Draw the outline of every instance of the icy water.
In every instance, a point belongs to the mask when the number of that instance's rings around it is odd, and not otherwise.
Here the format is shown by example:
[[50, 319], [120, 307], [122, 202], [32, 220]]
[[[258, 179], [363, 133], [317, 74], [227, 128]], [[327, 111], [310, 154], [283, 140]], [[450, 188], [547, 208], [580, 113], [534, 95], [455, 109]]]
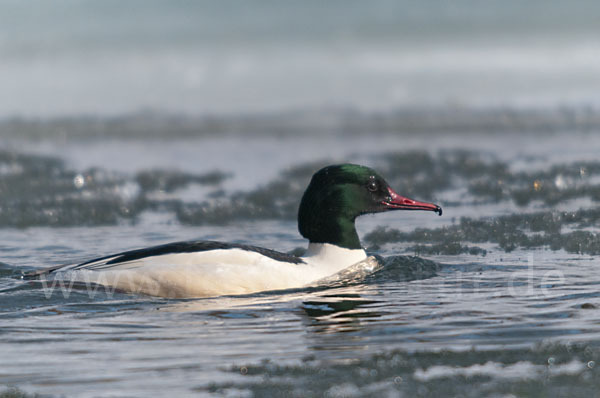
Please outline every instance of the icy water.
[[[1, 297], [0, 384], [24, 392], [55, 396], [431, 396], [595, 396], [598, 386], [597, 363], [600, 358], [600, 270], [597, 265], [600, 186], [599, 142], [593, 129], [571, 126], [579, 131], [512, 133], [382, 132], [369, 135], [334, 132], [299, 136], [248, 134], [243, 149], [234, 133], [220, 137], [174, 133], [170, 140], [133, 138], [108, 142], [91, 138], [35, 140], [9, 133], [0, 154], [1, 244], [0, 293]], [[382, 265], [371, 272], [351, 273], [334, 282], [304, 289], [202, 299], [173, 300], [126, 294], [104, 290], [71, 289], [20, 280], [20, 271], [176, 240], [207, 239], [247, 243], [298, 253], [306, 244], [296, 231], [296, 206], [311, 174], [322, 165], [338, 161], [354, 161], [376, 167], [400, 193], [442, 204], [444, 216], [410, 211], [360, 217], [358, 227], [363, 243]]]
[[[100, 397], [191, 396], [268, 397], [597, 397], [600, 354], [600, 157], [600, 23], [600, 3], [591, 0], [391, 1], [158, 1], [0, 0], [0, 396]], [[306, 246], [296, 227], [297, 204], [313, 172], [335, 161], [361, 163], [377, 169], [401, 195], [441, 204], [444, 216], [419, 212], [397, 212], [360, 217], [357, 226], [363, 244], [380, 264], [372, 270], [349, 270], [317, 286], [241, 296], [178, 300], [119, 293], [101, 288], [88, 290], [21, 280], [23, 271], [179, 240], [204, 239], [244, 243], [300, 254]]]

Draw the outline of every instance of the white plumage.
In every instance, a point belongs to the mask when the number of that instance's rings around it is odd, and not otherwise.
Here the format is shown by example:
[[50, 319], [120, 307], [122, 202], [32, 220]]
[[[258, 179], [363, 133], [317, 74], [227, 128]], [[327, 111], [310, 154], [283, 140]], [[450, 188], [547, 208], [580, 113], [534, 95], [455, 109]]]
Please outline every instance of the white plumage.
[[188, 253], [175, 253], [148, 257], [116, 264], [108, 264], [114, 257], [91, 263], [77, 269], [73, 266], [64, 268], [48, 275], [52, 279], [64, 281], [107, 286], [121, 291], [165, 297], [206, 297], [224, 295], [246, 294], [261, 291], [299, 288], [335, 274], [340, 271], [367, 258], [363, 249], [345, 249], [334, 245], [311, 243], [303, 259], [305, 263], [296, 264], [272, 259], [259, 253], [238, 248], [213, 250]]

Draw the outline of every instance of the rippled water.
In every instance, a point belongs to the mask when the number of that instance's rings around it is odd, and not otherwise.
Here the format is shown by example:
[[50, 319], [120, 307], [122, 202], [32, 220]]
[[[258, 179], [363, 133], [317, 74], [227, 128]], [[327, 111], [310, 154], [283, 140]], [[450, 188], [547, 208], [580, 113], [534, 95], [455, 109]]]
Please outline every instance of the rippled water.
[[[597, 364], [600, 359], [600, 269], [597, 265], [600, 182], [599, 141], [593, 130], [572, 124], [569, 133], [534, 131], [526, 134], [483, 132], [380, 132], [374, 135], [333, 132], [305, 136], [249, 134], [246, 147], [240, 149], [238, 132], [218, 137], [186, 133], [169, 140], [134, 135], [108, 142], [80, 134], [64, 141], [54, 135], [42, 142], [12, 132], [5, 124], [6, 139], [0, 152], [0, 311], [0, 384], [16, 393], [38, 393], [53, 396], [275, 396], [595, 396], [599, 386]], [[248, 243], [298, 253], [306, 244], [296, 231], [295, 213], [299, 198], [311, 174], [322, 165], [337, 161], [355, 161], [376, 167], [399, 192], [418, 199], [434, 201], [444, 207], [443, 218], [417, 212], [398, 212], [361, 217], [357, 226], [364, 245], [382, 264], [369, 272], [355, 272], [310, 288], [206, 299], [170, 300], [98, 290], [50, 288], [19, 278], [21, 271], [175, 240], [206, 239]], [[366, 131], [378, 129], [368, 117], [362, 121]]]

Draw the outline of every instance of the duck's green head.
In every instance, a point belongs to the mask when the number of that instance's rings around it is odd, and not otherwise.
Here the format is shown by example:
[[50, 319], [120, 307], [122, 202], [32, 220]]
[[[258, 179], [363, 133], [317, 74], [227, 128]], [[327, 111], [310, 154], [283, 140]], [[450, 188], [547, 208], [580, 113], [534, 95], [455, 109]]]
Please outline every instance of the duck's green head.
[[299, 232], [312, 243], [328, 243], [351, 249], [360, 249], [361, 245], [354, 224], [356, 218], [362, 214], [373, 213], [395, 210], [424, 210], [436, 212], [441, 216], [442, 212], [441, 207], [435, 204], [420, 202], [400, 196], [388, 184], [378, 173], [368, 167], [351, 164], [340, 164], [326, 167], [315, 173], [301, 200], [298, 217]]

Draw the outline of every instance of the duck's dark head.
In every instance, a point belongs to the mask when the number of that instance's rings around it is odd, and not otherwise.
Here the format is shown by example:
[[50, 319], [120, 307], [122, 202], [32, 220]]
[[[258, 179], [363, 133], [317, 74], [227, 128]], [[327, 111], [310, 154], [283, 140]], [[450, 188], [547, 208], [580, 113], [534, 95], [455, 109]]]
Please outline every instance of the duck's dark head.
[[360, 242], [354, 226], [355, 218], [363, 214], [383, 212], [393, 210], [421, 210], [432, 211], [442, 215], [442, 207], [430, 203], [420, 202], [400, 196], [389, 185], [378, 173], [368, 167], [351, 164], [340, 164], [326, 167], [315, 173], [301, 200], [298, 217], [299, 232], [312, 243], [330, 243], [342, 247], [352, 249], [361, 249]]

